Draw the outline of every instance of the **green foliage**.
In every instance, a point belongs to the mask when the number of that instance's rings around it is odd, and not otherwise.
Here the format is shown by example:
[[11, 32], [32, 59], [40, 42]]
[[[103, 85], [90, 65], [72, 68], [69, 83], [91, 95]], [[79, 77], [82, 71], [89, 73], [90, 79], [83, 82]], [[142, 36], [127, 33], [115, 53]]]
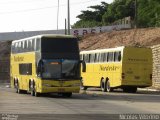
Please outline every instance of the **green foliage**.
[[[105, 3], [106, 2], [102, 2], [100, 3], [102, 4], [93, 6], [87, 7], [93, 10], [80, 11], [83, 13], [79, 15], [78, 14], [77, 18], [81, 19], [75, 23], [72, 27], [74, 28], [91, 27], [106, 25], [108, 25], [120, 19], [122, 19], [125, 17], [131, 16], [131, 19], [134, 20], [135, 18], [135, 0], [114, 0], [113, 3], [109, 4]], [[137, 0], [137, 21], [138, 27], [151, 27], [160, 26], [160, 0]]]
[[84, 11], [80, 11], [83, 13], [77, 16], [77, 18], [81, 19], [75, 23], [72, 27], [73, 28], [80, 28], [84, 27], [85, 28], [90, 27], [101, 26], [102, 24], [102, 17], [105, 12], [106, 12], [108, 4], [104, 2], [101, 2], [101, 5], [91, 6], [87, 8], [93, 9], [92, 11], [88, 10]]
[[158, 0], [139, 0], [138, 3], [138, 18], [137, 16], [138, 22], [138, 26], [141, 27], [153, 27], [158, 26], [156, 27], [160, 26], [160, 1]]

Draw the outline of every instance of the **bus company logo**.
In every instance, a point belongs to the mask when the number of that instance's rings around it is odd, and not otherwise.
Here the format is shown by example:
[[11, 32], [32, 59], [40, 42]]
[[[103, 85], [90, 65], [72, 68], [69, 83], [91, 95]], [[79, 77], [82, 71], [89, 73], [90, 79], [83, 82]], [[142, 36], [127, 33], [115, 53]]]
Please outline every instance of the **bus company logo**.
[[14, 55], [14, 60], [15, 62], [19, 62], [24, 61], [24, 57], [18, 57], [20, 56], [16, 57]]
[[117, 66], [104, 66], [100, 65], [100, 70], [103, 71], [115, 71], [121, 68]]

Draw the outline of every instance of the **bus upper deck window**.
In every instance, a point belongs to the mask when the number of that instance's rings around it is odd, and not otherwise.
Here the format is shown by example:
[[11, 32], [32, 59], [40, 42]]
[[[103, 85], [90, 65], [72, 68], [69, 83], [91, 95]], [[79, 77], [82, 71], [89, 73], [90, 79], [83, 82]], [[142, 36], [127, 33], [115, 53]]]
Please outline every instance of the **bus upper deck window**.
[[115, 52], [114, 55], [114, 61], [117, 62], [121, 61], [121, 52]]
[[113, 58], [113, 52], [109, 52], [108, 55], [108, 62], [113, 62], [114, 61]]
[[90, 56], [90, 63], [94, 63], [95, 59], [95, 54], [92, 53]]

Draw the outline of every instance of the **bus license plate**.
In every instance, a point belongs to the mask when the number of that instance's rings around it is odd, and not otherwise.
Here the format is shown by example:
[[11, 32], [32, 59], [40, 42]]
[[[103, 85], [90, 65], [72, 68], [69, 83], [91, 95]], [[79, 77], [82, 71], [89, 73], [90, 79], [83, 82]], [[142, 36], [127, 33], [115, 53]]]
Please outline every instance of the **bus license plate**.
[[65, 92], [65, 89], [63, 88], [59, 88], [58, 91], [61, 92]]

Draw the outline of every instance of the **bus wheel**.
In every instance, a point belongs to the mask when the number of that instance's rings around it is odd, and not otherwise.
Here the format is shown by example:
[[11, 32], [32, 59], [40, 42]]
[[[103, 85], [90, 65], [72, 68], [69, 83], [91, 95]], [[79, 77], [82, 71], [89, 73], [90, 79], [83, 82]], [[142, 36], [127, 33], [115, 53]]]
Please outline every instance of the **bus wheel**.
[[41, 96], [40, 95], [40, 93], [35, 90], [34, 92], [34, 96], [37, 97]]
[[101, 81], [101, 88], [102, 92], [106, 92], [106, 88], [105, 81], [103, 78]]
[[23, 91], [19, 89], [19, 84], [18, 84], [16, 89], [16, 93], [21, 94], [22, 92]]
[[106, 86], [106, 91], [109, 92], [111, 91], [110, 85], [110, 81], [108, 79], [105, 85], [106, 85], [105, 88]]
[[35, 96], [35, 94], [34, 90], [31, 90], [31, 96]]
[[16, 89], [16, 93], [19, 93], [20, 95], [21, 91], [19, 88], [19, 84], [17, 79], [15, 82], [15, 84], [14, 88]]
[[35, 91], [34, 87], [30, 87], [30, 90], [31, 96], [35, 96]]

